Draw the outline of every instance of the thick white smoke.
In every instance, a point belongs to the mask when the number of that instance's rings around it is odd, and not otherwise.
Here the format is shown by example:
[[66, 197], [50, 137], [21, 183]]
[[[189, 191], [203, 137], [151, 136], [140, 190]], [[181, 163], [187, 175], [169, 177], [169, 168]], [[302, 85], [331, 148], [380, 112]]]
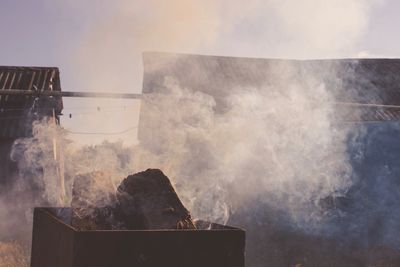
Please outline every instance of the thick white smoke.
[[[367, 29], [370, 14], [373, 8], [377, 7], [381, 0], [334, 0], [328, 1], [308, 0], [300, 1], [286, 0], [280, 1], [274, 0], [264, 1], [260, 0], [236, 1], [193, 0], [185, 1], [135, 0], [97, 1], [95, 9], [91, 1], [51, 1], [51, 5], [56, 5], [62, 11], [78, 14], [75, 22], [84, 25], [77, 44], [77, 49], [66, 60], [71, 66], [71, 71], [63, 73], [64, 88], [76, 90], [139, 92], [142, 86], [142, 51], [159, 51], [251, 57], [274, 58], [327, 58], [348, 57], [359, 53], [357, 46]], [[100, 118], [81, 120], [75, 118], [62, 120], [67, 127], [77, 129], [77, 124], [92, 132], [100, 129], [104, 132], [112, 132], [118, 129], [124, 129], [125, 121], [131, 121], [137, 113], [117, 113], [107, 124]], [[104, 136], [73, 136], [74, 140], [87, 142], [100, 141]], [[91, 106], [100, 106], [106, 103], [99, 100], [92, 100]], [[107, 136], [111, 140], [118, 140], [118, 136]], [[69, 101], [72, 106], [77, 102]]]
[[[226, 223], [230, 213], [256, 198], [263, 203], [288, 212], [296, 224], [309, 225], [323, 219], [318, 206], [318, 201], [332, 194], [343, 195], [351, 184], [351, 167], [348, 161], [346, 140], [351, 129], [333, 120], [335, 110], [332, 101], [331, 90], [338, 92], [342, 88], [327, 88], [320, 78], [312, 73], [295, 74], [285, 63], [281, 63], [285, 73], [284, 83], [270, 85], [266, 88], [232, 88], [232, 94], [228, 97], [226, 110], [222, 113], [215, 111], [215, 101], [212, 96], [181, 87], [173, 77], [165, 77], [164, 86], [159, 93], [146, 95], [143, 101], [146, 109], [141, 118], [144, 122], [142, 130], [143, 142], [134, 147], [125, 147], [120, 143], [105, 143], [93, 146], [76, 146], [66, 138], [66, 132], [45, 121], [35, 123], [33, 137], [17, 140], [11, 156], [18, 164], [22, 183], [37, 183], [35, 187], [43, 189], [43, 201], [50, 205], [68, 205], [71, 198], [71, 188], [74, 177], [79, 174], [95, 171], [105, 171], [112, 174], [115, 186], [129, 174], [149, 168], [160, 168], [172, 179], [185, 203], [197, 218]], [[54, 139], [57, 144], [58, 154], [62, 154], [62, 158], [54, 159]], [[64, 180], [62, 186], [60, 171]], [[333, 65], [331, 73], [336, 73]]]
[[[285, 75], [284, 84], [273, 84], [265, 88], [232, 88], [232, 93], [227, 100], [227, 108], [223, 113], [215, 111], [215, 101], [212, 96], [181, 87], [172, 77], [165, 77], [164, 86], [159, 93], [146, 96], [144, 105], [146, 109], [140, 118], [145, 122], [141, 131], [144, 140], [135, 152], [140, 161], [134, 169], [142, 169], [148, 167], [160, 167], [173, 179], [185, 201], [197, 217], [223, 222], [227, 221], [229, 213], [255, 199], [259, 199], [262, 203], [288, 212], [294, 222], [308, 227], [324, 218], [318, 207], [318, 201], [332, 194], [340, 195], [345, 193], [351, 184], [351, 167], [348, 160], [346, 140], [352, 129], [333, 120], [336, 111], [332, 105], [332, 90], [338, 92], [342, 88], [327, 88], [320, 78], [311, 73], [299, 75], [291, 72], [289, 66], [276, 66], [286, 69], [286, 73], [276, 75]], [[336, 73], [333, 66], [332, 73]]]
[[[63, 151], [65, 165], [64, 176], [66, 199], [61, 200], [67, 202], [73, 177], [78, 173], [105, 169], [114, 173], [117, 181], [132, 172], [151, 167], [161, 168], [171, 177], [184, 201], [196, 217], [225, 222], [237, 208], [256, 198], [268, 205], [287, 211], [293, 222], [303, 227], [313, 225], [323, 218], [316, 201], [330, 194], [343, 194], [351, 183], [345, 140], [350, 129], [332, 127], [331, 115], [334, 111], [330, 105], [321, 105], [322, 100], [331, 101], [329, 92], [338, 88], [327, 88], [314, 72], [305, 77], [307, 87], [299, 86], [290, 74], [284, 86], [265, 88], [233, 88], [228, 103], [228, 111], [223, 115], [213, 112], [214, 99], [208, 95], [191, 92], [166, 76], [165, 91], [144, 99], [153, 105], [151, 110], [143, 118], [153, 122], [156, 130], [146, 132], [154, 137], [151, 143], [140, 144], [133, 150], [120, 144], [103, 143], [97, 146], [78, 148], [71, 143], [62, 143], [64, 133], [57, 133]], [[63, 80], [80, 78], [80, 89], [100, 91], [139, 91], [141, 87], [141, 51], [154, 50], [240, 56], [296, 58], [341, 57], [358, 53], [354, 47], [366, 30], [370, 11], [378, 1], [358, 0], [253, 1], [215, 1], [209, 0], [175, 1], [131, 1], [123, 0], [98, 2], [99, 8], [93, 13], [93, 1], [48, 1], [63, 12], [76, 12], [84, 14], [82, 35], [73, 58], [65, 59], [73, 65], [74, 73], [63, 72]], [[21, 176], [15, 188], [8, 193], [18, 198], [1, 196], [0, 237], [8, 234], [11, 229], [26, 229], [26, 225], [19, 225], [12, 211], [19, 210], [30, 219], [31, 207], [44, 203], [55, 205], [60, 203], [60, 181], [53, 155], [53, 143], [54, 131], [43, 124], [38, 124], [33, 138], [16, 141], [13, 157], [20, 167]], [[37, 196], [29, 190], [32, 184], [44, 188], [44, 196]], [[106, 123], [100, 118], [105, 131], [114, 131], [115, 123]], [[118, 116], [119, 126], [132, 119], [131, 115]], [[17, 204], [10, 206], [10, 198]]]
[[[116, 187], [124, 177], [133, 172], [133, 165], [132, 150], [120, 142], [112, 143], [106, 141], [100, 144], [91, 146], [77, 146], [68, 139], [65, 130], [45, 120], [39, 122], [35, 122], [33, 128], [33, 136], [16, 140], [10, 156], [18, 165], [18, 174], [14, 178], [12, 190], [2, 197], [4, 203], [0, 202], [4, 208], [0, 210], [0, 214], [3, 219], [0, 225], [0, 239], [6, 239], [26, 235], [25, 239], [29, 240], [33, 213], [33, 207], [48, 206], [70, 206], [72, 187], [74, 178], [78, 175], [96, 171], [108, 172], [115, 187]], [[98, 198], [94, 189], [92, 199]], [[115, 189], [110, 187], [110, 191]]]

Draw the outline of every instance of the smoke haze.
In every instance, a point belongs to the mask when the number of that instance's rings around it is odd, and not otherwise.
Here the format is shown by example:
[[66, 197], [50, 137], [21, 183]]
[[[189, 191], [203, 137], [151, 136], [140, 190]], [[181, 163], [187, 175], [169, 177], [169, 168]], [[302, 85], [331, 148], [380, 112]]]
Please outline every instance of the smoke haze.
[[[149, 168], [160, 168], [170, 177], [185, 205], [192, 212], [194, 217], [223, 223], [236, 222], [259, 230], [266, 226], [265, 214], [255, 207], [266, 207], [275, 222], [312, 235], [332, 236], [342, 232], [342, 225], [336, 224], [337, 218], [348, 218], [339, 211], [329, 212], [321, 206], [321, 200], [333, 195], [339, 197], [346, 196], [358, 178], [359, 171], [353, 169], [355, 159], [353, 154], [362, 155], [366, 132], [338, 123], [334, 120], [335, 106], [328, 104], [344, 89], [339, 87], [332, 88], [314, 71], [298, 73], [283, 63], [276, 66], [276, 76], [280, 82], [258, 87], [234, 87], [226, 99], [224, 113], [216, 109], [218, 98], [203, 92], [196, 92], [182, 85], [173, 77], [166, 76], [162, 87], [156, 88], [156, 92], [145, 96], [142, 105], [147, 106], [140, 119], [148, 122], [141, 131], [146, 137], [137, 144], [129, 146], [115, 142], [115, 138], [100, 144], [88, 146], [74, 144], [91, 142], [90, 138], [79, 137], [70, 141], [63, 129], [52, 129], [44, 122], [36, 124], [34, 137], [15, 141], [12, 157], [18, 162], [20, 174], [15, 188], [0, 203], [1, 218], [0, 237], [8, 237], [11, 225], [15, 226], [20, 217], [9, 216], [15, 208], [10, 202], [11, 195], [24, 196], [14, 203], [25, 202], [30, 204], [17, 208], [31, 221], [31, 205], [57, 205], [69, 203], [73, 179], [76, 175], [93, 171], [111, 171], [116, 185], [129, 174]], [[77, 77], [88, 91], [140, 91], [142, 79], [142, 51], [149, 50], [255, 57], [316, 58], [349, 57], [367, 28], [370, 10], [381, 1], [352, 0], [320, 1], [233, 1], [100, 1], [98, 9], [82, 31], [82, 41], [70, 61], [78, 68]], [[102, 117], [96, 118], [80, 126], [101, 126], [106, 131], [112, 131], [138, 119], [137, 111], [117, 116], [106, 123]], [[54, 160], [52, 140], [55, 134], [63, 150], [65, 166], [64, 172], [66, 197], [60, 201], [60, 184]], [[93, 3], [70, 0], [54, 3], [60, 8], [81, 12]], [[263, 245], [255, 241], [254, 234], [250, 233], [249, 262], [256, 266], [261, 266], [254, 251]], [[389, 239], [391, 231], [397, 224], [391, 219], [384, 231], [387, 242], [398, 247], [400, 241]], [[340, 80], [341, 70], [332, 65], [330, 77]], [[41, 196], [29, 193], [32, 185], [44, 190]], [[124, 143], [136, 143], [136, 134], [130, 134], [123, 138], [135, 139]], [[89, 104], [94, 107], [107, 103], [95, 100]], [[352, 218], [346, 219], [358, 227], [361, 222]], [[360, 214], [365, 215], [365, 205], [360, 204]], [[32, 230], [21, 224], [26, 233]]]
[[[200, 1], [196, 0], [186, 1], [175, 0], [166, 2], [157, 0], [145, 1], [99, 1], [93, 10], [91, 2], [71, 0], [66, 2], [50, 2], [66, 12], [73, 12], [84, 18], [79, 21], [82, 25], [80, 40], [73, 53], [65, 60], [75, 67], [73, 71], [63, 74], [63, 80], [79, 81], [67, 86], [71, 88], [77, 87], [86, 90], [99, 91], [139, 92], [142, 85], [142, 51], [159, 51], [269, 58], [297, 58], [302, 59], [347, 57], [358, 54], [356, 47], [367, 28], [371, 10], [380, 5], [382, 1], [360, 0], [346, 1], [342, 0], [326, 1], [307, 0], [303, 1], [262, 1], [258, 0], [242, 1]], [[104, 132], [112, 132], [118, 129], [124, 129], [125, 121], [133, 121], [132, 117], [137, 117], [137, 108], [133, 111], [118, 114], [109, 119], [107, 124], [96, 123], [99, 119], [92, 119], [63, 118], [63, 125], [67, 128], [77, 129], [77, 124], [92, 132], [100, 129]], [[66, 99], [66, 113], [74, 111], [68, 111], [68, 107], [78, 103], [92, 107], [106, 105], [107, 101], [91, 100], [90, 103]], [[93, 136], [89, 137], [81, 136], [73, 136], [73, 140], [82, 143], [101, 142], [105, 136]], [[108, 136], [108, 140], [117, 140], [119, 136]], [[131, 139], [129, 135], [125, 135], [120, 138]], [[130, 103], [137, 107], [139, 103]]]

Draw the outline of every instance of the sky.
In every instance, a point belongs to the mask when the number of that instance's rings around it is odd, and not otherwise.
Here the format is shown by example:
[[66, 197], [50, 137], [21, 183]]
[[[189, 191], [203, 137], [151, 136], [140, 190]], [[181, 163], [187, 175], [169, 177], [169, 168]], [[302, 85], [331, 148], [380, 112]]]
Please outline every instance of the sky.
[[[161, 51], [246, 57], [311, 59], [316, 58], [382, 57], [400, 57], [399, 11], [400, 1], [390, 0], [249, 0], [245, 1], [211, 0], [172, 0], [166, 1], [155, 0], [0, 0], [0, 65], [35, 66], [55, 66], [60, 68], [63, 91], [88, 91], [140, 93], [142, 85], [142, 51]], [[120, 139], [127, 143], [135, 143], [140, 100], [78, 99], [65, 98], [62, 126], [71, 131], [71, 138], [82, 143], [98, 143], [106, 138], [112, 140]]]

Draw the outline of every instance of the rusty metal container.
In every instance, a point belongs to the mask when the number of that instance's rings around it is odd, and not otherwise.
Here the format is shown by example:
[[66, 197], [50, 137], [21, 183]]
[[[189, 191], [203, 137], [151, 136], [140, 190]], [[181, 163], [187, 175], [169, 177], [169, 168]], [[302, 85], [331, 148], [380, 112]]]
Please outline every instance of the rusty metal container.
[[34, 215], [31, 267], [157, 267], [244, 267], [245, 247], [245, 234], [244, 230], [232, 227], [200, 221], [196, 222], [197, 230], [115, 230], [93, 231], [79, 231], [70, 226], [71, 212], [69, 208], [35, 208]]

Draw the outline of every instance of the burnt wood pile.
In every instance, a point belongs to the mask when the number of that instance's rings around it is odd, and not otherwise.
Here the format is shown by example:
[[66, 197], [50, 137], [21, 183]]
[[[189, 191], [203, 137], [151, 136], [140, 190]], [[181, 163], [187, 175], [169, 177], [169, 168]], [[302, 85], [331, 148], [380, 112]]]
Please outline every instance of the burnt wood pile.
[[81, 230], [125, 230], [168, 229], [196, 229], [189, 212], [184, 206], [176, 193], [168, 177], [163, 174], [161, 170], [155, 169], [148, 169], [148, 170], [131, 175], [124, 179], [115, 191], [110, 174], [103, 172], [93, 172], [82, 175], [78, 175], [75, 179], [73, 187], [73, 196], [71, 204], [72, 210], [72, 216], [71, 223], [74, 228]]
[[192, 221], [189, 211], [184, 207], [167, 176], [157, 169], [150, 169], [127, 177], [116, 187], [111, 175], [105, 172], [93, 172], [76, 176], [73, 187], [73, 197], [70, 208], [35, 208], [33, 224], [31, 267], [154, 267], [165, 266], [218, 267], [222, 266], [237, 267], [245, 267], [245, 230], [200, 220]]
[[117, 228], [118, 226], [117, 220], [114, 217], [114, 211], [116, 207], [116, 197], [113, 188], [114, 188], [110, 174], [103, 172], [90, 172], [92, 173], [82, 174], [75, 177], [73, 187], [71, 206], [73, 209], [73, 215], [71, 219], [71, 224], [76, 228], [82, 230], [111, 230], [114, 224]]

